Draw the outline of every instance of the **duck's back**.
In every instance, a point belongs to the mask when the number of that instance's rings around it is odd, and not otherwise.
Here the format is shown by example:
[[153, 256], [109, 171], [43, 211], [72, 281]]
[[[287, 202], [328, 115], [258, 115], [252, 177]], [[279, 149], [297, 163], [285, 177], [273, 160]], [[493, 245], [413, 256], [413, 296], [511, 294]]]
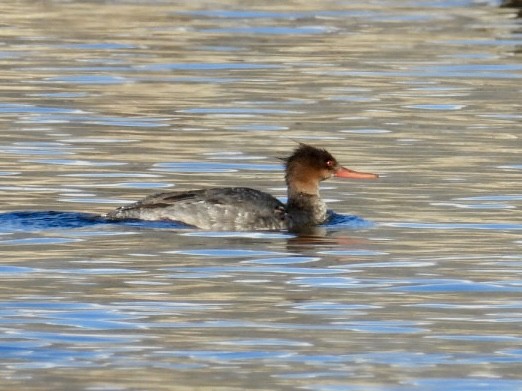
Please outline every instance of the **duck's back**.
[[215, 188], [183, 192], [166, 192], [155, 194], [135, 203], [121, 207], [107, 214], [109, 219], [134, 219], [158, 221], [158, 220], [179, 222], [202, 229], [217, 230], [251, 230], [255, 229], [276, 230], [287, 228], [287, 220], [284, 204], [269, 194], [254, 189], [242, 187], [233, 187], [229, 188]]

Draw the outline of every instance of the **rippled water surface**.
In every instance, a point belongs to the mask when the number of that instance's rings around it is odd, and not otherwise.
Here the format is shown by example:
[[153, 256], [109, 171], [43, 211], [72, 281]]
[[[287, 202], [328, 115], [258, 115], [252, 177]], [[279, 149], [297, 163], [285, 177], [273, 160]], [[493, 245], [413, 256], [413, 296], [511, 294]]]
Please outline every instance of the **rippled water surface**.
[[[0, 374], [4, 390], [292, 390], [349, 391], [468, 390], [521, 390], [522, 334], [522, 219], [521, 156], [522, 28], [515, 9], [501, 8], [496, 1], [295, 1], [291, 2], [61, 1], [18, 0], [2, 4], [0, 59], [1, 94], [0, 103], [0, 283]], [[379, 181], [324, 183], [322, 194], [337, 217], [314, 236], [299, 237], [285, 232], [204, 232], [166, 223], [110, 223], [98, 215], [157, 191], [240, 185], [262, 189], [282, 198], [285, 194], [281, 161], [297, 140], [328, 148], [345, 166], [381, 174]]]

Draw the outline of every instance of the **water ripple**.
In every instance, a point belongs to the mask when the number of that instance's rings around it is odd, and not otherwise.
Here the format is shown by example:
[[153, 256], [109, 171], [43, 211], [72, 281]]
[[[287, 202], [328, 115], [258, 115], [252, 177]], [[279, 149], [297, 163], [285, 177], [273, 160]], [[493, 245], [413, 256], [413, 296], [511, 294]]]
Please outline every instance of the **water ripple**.
[[432, 223], [410, 222], [396, 222], [392, 223], [381, 223], [381, 225], [386, 226], [400, 228], [428, 229], [441, 230], [498, 230], [517, 231], [522, 230], [522, 224], [510, 223]]

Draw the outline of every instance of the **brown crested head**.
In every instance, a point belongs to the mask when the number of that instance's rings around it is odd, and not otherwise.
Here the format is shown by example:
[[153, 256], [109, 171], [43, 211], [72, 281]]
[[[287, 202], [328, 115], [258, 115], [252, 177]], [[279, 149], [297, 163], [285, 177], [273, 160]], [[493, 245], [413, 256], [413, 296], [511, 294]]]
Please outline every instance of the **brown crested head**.
[[348, 169], [340, 165], [334, 157], [329, 152], [324, 149], [314, 147], [306, 144], [300, 143], [289, 158], [283, 159], [285, 162], [286, 173], [285, 178], [290, 190], [314, 194], [318, 192], [318, 185], [320, 181], [328, 179], [334, 176], [343, 178], [358, 179], [374, 179], [379, 178], [377, 174], [359, 172]]
[[289, 157], [285, 159], [286, 176], [287, 182], [292, 179], [304, 181], [312, 181], [316, 182], [331, 178], [340, 167], [337, 161], [329, 152], [324, 149], [314, 147], [306, 144], [300, 143], [299, 145]]

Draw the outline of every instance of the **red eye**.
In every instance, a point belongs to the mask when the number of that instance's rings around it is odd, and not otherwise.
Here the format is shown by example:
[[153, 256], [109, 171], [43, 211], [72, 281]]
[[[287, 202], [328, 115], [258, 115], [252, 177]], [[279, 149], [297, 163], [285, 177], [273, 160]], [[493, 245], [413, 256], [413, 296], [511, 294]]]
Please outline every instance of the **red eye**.
[[326, 161], [326, 166], [329, 168], [333, 168], [335, 165], [335, 161], [331, 160], [327, 160], [329, 161]]

